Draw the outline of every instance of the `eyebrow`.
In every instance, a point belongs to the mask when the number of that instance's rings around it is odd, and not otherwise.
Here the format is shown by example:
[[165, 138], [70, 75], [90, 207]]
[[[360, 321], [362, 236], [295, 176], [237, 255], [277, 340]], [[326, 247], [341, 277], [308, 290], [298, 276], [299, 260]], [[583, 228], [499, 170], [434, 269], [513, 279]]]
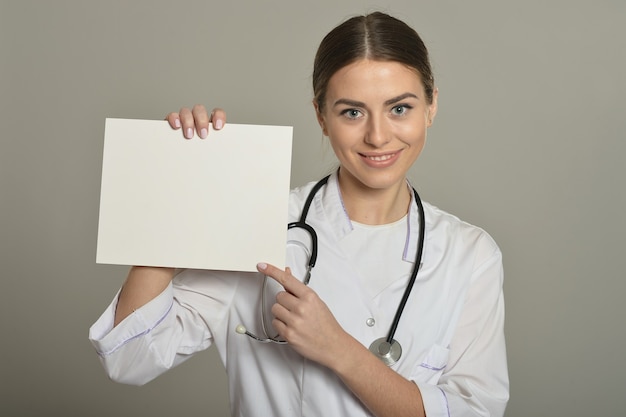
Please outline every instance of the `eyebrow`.
[[[412, 98], [419, 99], [414, 93], [407, 92], [400, 95], [387, 100], [383, 103], [386, 105], [390, 105], [398, 102], [407, 98]], [[334, 102], [333, 107], [342, 104], [355, 107], [365, 107], [365, 103], [353, 100], [342, 98]]]

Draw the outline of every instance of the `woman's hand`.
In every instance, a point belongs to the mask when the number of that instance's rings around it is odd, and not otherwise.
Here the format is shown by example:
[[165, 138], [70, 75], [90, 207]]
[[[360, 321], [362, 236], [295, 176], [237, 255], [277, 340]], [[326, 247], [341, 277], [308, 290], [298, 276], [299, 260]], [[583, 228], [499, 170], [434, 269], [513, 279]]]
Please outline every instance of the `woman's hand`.
[[172, 112], [167, 115], [166, 118], [172, 128], [177, 130], [182, 128], [183, 134], [186, 139], [190, 139], [194, 137], [194, 133], [197, 133], [199, 137], [203, 139], [208, 136], [208, 131], [209, 123], [211, 123], [214, 129], [218, 130], [222, 129], [226, 122], [226, 115], [225, 111], [219, 108], [214, 108], [209, 114], [203, 105], [196, 104], [192, 109], [184, 107], [178, 112]]
[[333, 371], [366, 407], [376, 416], [425, 416], [421, 391], [415, 383], [408, 380], [386, 365], [376, 357], [364, 346], [342, 329], [326, 305], [313, 290], [291, 275], [289, 268], [284, 271], [273, 266], [259, 263], [257, 269], [283, 286], [286, 292], [279, 292], [271, 311], [275, 317], [272, 323], [273, 327], [290, 346], [305, 358], [317, 362]]
[[293, 276], [289, 268], [284, 271], [274, 266], [261, 263], [257, 266], [259, 271], [278, 282], [285, 290], [277, 294], [276, 301], [271, 310], [274, 317], [272, 325], [282, 338], [288, 342], [291, 347], [303, 356], [330, 368], [334, 366], [334, 362], [344, 354], [349, 354], [346, 348], [351, 344], [346, 342], [352, 338], [342, 328], [326, 305], [312, 289]]

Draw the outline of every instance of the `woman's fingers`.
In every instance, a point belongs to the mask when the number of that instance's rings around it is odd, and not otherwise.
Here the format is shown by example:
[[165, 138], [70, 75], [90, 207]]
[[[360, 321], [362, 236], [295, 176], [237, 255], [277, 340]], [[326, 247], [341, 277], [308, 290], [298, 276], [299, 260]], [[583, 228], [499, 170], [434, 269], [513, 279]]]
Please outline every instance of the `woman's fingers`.
[[194, 137], [195, 123], [194, 116], [190, 108], [184, 107], [179, 110], [179, 117], [181, 125], [183, 131], [183, 135], [186, 139], [190, 139]]
[[276, 294], [276, 299], [277, 305], [279, 305], [287, 311], [292, 312], [299, 312], [297, 310], [300, 303], [299, 299], [292, 294], [286, 291], [282, 291]]
[[341, 327], [327, 306], [314, 291], [292, 275], [289, 267], [284, 270], [264, 263], [258, 263], [257, 269], [283, 286], [285, 290], [278, 293], [276, 297], [276, 302], [271, 309], [273, 316], [272, 325], [281, 337], [288, 342], [290, 346], [304, 357], [328, 366], [336, 356], [337, 349], [342, 349], [346, 334]]
[[192, 109], [191, 113], [192, 115], [195, 129], [199, 137], [203, 139], [207, 137], [208, 133], [208, 129], [209, 121], [210, 117], [204, 105], [196, 104]]
[[166, 120], [167, 120], [171, 128], [176, 130], [181, 128], [180, 118], [179, 117], [179, 113], [177, 112], [171, 112], [166, 116]]
[[209, 123], [213, 124], [213, 129], [218, 130], [222, 129], [226, 122], [226, 114], [224, 110], [220, 108], [215, 108], [211, 113], [207, 113], [206, 107], [200, 104], [195, 104], [192, 109], [185, 107], [181, 108], [179, 112], [171, 112], [165, 117], [169, 124], [174, 129], [182, 129], [183, 135], [186, 139], [192, 139], [196, 133], [202, 139], [207, 137], [209, 133]]
[[286, 291], [298, 297], [302, 295], [307, 289], [306, 285], [292, 275], [291, 270], [287, 267], [285, 271], [272, 265], [260, 263], [257, 266], [258, 271], [273, 279], [285, 288]]
[[214, 129], [218, 130], [222, 129], [226, 122], [226, 113], [223, 109], [219, 108], [214, 108], [211, 114], [210, 120], [213, 125]]

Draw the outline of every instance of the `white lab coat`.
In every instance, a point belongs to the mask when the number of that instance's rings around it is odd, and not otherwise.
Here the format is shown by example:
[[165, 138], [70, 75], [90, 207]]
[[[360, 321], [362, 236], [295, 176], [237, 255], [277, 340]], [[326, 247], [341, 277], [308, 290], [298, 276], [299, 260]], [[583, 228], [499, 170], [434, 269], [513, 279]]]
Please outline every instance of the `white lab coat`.
[[[263, 335], [260, 318], [262, 286], [261, 274], [202, 270], [182, 270], [162, 294], [135, 312], [116, 327], [112, 328], [117, 296], [90, 330], [90, 338], [109, 376], [116, 381], [132, 384], [143, 384], [187, 359], [194, 353], [215, 344], [228, 374], [232, 416], [371, 416], [369, 412], [330, 370], [303, 358], [287, 345], [263, 344], [235, 332], [237, 324], [243, 324], [254, 333]], [[402, 346], [402, 358], [391, 367], [420, 386], [427, 417], [462, 416], [502, 416], [508, 399], [508, 378], [503, 330], [504, 314], [501, 252], [488, 234], [424, 202], [426, 222], [425, 243], [421, 268], [395, 336]], [[359, 259], [347, 259], [337, 243], [351, 232], [352, 225], [344, 210], [335, 173], [314, 198], [306, 221], [317, 231], [319, 250], [310, 285], [328, 306], [342, 327], [367, 347], [377, 338], [386, 336], [407, 282], [407, 276], [392, 280], [374, 296], [363, 289], [352, 265]], [[302, 246], [310, 248], [309, 236], [299, 229], [289, 231], [288, 264], [296, 277], [303, 277], [307, 258]], [[417, 249], [418, 219], [416, 204], [412, 202], [408, 218], [409, 231], [403, 261], [412, 263]], [[298, 219], [312, 183], [290, 194], [290, 222]], [[268, 311], [277, 288], [273, 280], [268, 280]]]

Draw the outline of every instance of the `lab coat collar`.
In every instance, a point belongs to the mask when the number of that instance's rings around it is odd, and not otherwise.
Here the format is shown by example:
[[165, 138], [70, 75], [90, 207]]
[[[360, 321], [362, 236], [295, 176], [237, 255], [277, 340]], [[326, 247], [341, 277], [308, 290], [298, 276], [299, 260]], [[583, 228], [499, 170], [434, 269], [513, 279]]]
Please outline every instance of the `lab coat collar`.
[[[323, 190], [315, 199], [315, 205], [317, 209], [323, 212], [322, 216], [326, 217], [332, 227], [337, 239], [340, 240], [352, 232], [353, 226], [345, 208], [338, 182], [338, 170], [331, 174], [326, 185]], [[412, 187], [407, 179], [407, 185], [411, 191], [411, 201], [407, 224], [408, 230], [407, 237], [403, 253], [403, 260], [410, 262], [415, 262], [415, 253], [417, 252], [419, 231], [419, 216], [418, 209]], [[428, 221], [426, 221], [426, 242], [428, 235]], [[423, 254], [423, 260], [427, 251], [425, 246]]]

